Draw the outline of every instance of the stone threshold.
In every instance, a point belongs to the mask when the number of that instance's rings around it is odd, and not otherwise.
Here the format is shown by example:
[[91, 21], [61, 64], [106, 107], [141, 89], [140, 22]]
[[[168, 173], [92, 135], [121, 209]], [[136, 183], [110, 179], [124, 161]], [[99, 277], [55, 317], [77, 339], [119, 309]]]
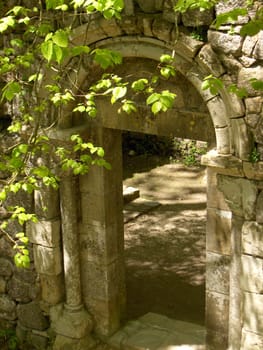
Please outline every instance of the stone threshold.
[[139, 216], [150, 211], [157, 207], [161, 205], [159, 202], [149, 200], [142, 198], [138, 198], [129, 203], [124, 205], [123, 212], [124, 224], [130, 221], [135, 219]]
[[165, 316], [153, 313], [147, 313], [147, 314], [134, 321], [129, 321], [122, 329], [115, 333], [112, 337], [108, 339], [107, 343], [115, 349], [126, 350], [205, 350], [205, 327], [187, 322], [171, 319]]

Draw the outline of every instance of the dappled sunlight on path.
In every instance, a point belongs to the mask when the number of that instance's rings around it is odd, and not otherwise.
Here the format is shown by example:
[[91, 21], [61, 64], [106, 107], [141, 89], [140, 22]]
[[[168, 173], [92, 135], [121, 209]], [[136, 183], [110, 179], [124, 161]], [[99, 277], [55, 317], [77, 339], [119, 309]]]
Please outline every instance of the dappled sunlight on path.
[[143, 214], [136, 219], [125, 224], [125, 242], [128, 307], [128, 318], [135, 318], [149, 312], [156, 312], [176, 319], [203, 324], [204, 318], [205, 260], [206, 187], [205, 180], [205, 171], [202, 167], [188, 168], [180, 164], [165, 164], [140, 173], [135, 173], [125, 180], [125, 185], [136, 187], [140, 190], [141, 197], [159, 202], [160, 206], [147, 213]]

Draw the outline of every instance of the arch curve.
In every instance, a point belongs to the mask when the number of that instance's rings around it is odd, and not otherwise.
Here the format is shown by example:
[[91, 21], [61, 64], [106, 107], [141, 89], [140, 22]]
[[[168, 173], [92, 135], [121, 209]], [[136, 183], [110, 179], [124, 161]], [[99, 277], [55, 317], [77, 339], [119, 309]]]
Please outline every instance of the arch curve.
[[[72, 36], [72, 42], [76, 44], [87, 44], [94, 48], [107, 48], [121, 53], [123, 57], [131, 57], [146, 58], [158, 61], [161, 55], [166, 53], [172, 55], [175, 59], [175, 67], [196, 89], [206, 104], [215, 129], [216, 141], [216, 147], [218, 155], [234, 155], [242, 159], [247, 159], [250, 152], [250, 140], [247, 128], [242, 115], [242, 103], [236, 96], [232, 96], [224, 87], [219, 95], [214, 96], [207, 90], [202, 90], [202, 83], [204, 78], [213, 73], [208, 64], [200, 64], [198, 59], [196, 59], [199, 49], [206, 44], [201, 43], [197, 49], [193, 49], [193, 45], [189, 45], [189, 43], [182, 38], [173, 43], [163, 41], [158, 38], [136, 35], [120, 36], [120, 32], [116, 31], [116, 36], [110, 37], [105, 34], [105, 31], [97, 32], [87, 39], [87, 24], [80, 27], [76, 28]], [[83, 68], [81, 73], [78, 78], [78, 86], [82, 86], [89, 73]]]

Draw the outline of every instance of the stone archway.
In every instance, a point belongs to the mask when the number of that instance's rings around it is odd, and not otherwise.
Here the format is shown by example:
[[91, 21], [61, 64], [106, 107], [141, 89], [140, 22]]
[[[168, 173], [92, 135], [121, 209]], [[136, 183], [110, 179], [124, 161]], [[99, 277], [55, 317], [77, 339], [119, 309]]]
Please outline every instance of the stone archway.
[[[97, 332], [102, 336], [108, 336], [118, 329], [125, 306], [125, 291], [123, 270], [124, 266], [123, 257], [122, 197], [121, 175], [119, 170], [121, 169], [121, 130], [134, 130], [134, 126], [131, 127], [129, 117], [124, 116], [120, 123], [115, 109], [107, 109], [107, 115], [101, 114], [91, 128], [94, 138], [104, 148], [115, 171], [111, 174], [102, 169], [92, 169], [90, 173], [80, 179], [81, 221], [80, 225], [81, 259], [81, 271], [84, 301], [87, 307], [95, 318]], [[114, 49], [122, 53], [124, 57], [132, 57], [152, 59], [157, 61], [162, 53], [169, 53], [174, 55], [176, 59], [176, 67], [183, 76], [190, 81], [205, 102], [214, 126], [216, 138], [216, 150], [204, 158], [203, 163], [215, 169], [210, 172], [211, 184], [208, 189], [209, 197], [214, 195], [212, 187], [215, 182], [216, 175], [218, 168], [230, 168], [230, 174], [233, 168], [239, 176], [243, 171], [239, 171], [240, 161], [233, 154], [242, 159], [247, 159], [250, 147], [250, 142], [243, 119], [239, 118], [243, 113], [242, 104], [236, 99], [232, 98], [227, 91], [222, 91], [221, 96], [212, 96], [208, 91], [202, 91], [201, 86], [203, 78], [211, 72], [206, 57], [208, 51], [215, 60], [209, 46], [201, 50], [196, 58], [190, 48], [182, 42], [178, 53], [175, 47], [157, 39], [141, 37], [119, 37], [101, 40], [94, 43], [94, 47]], [[208, 289], [207, 297], [208, 342], [226, 344], [228, 340], [229, 296], [228, 286], [224, 291], [217, 291], [214, 299]], [[231, 214], [224, 215], [224, 210], [213, 206], [209, 214], [209, 222], [226, 227], [226, 231], [230, 232]], [[158, 130], [166, 128], [159, 117], [149, 126], [143, 119], [137, 125], [138, 131], [158, 134]], [[221, 268], [221, 263], [213, 264], [215, 257], [212, 253], [208, 269]], [[224, 324], [218, 340], [213, 327], [219, 323]], [[79, 85], [84, 84], [86, 77], [85, 66], [79, 78]], [[211, 272], [208, 286], [212, 283], [213, 277]], [[214, 228], [207, 228], [209, 237]], [[218, 252], [220, 261], [226, 259]], [[225, 318], [220, 317], [223, 311]], [[213, 309], [212, 321], [210, 316]], [[228, 282], [229, 277], [225, 276]], [[113, 201], [116, 205], [112, 206]]]

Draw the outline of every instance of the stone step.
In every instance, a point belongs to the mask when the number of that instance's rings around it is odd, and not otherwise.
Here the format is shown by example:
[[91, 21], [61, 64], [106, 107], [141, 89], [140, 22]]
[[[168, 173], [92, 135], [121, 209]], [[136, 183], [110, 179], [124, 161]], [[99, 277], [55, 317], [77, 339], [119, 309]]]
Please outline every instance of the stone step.
[[140, 193], [139, 189], [135, 188], [130, 186], [128, 187], [124, 185], [123, 186], [123, 198], [124, 204], [128, 203], [140, 197]]
[[171, 319], [165, 316], [153, 313], [149, 313], [136, 320], [128, 322], [125, 327], [120, 330], [116, 333], [108, 340], [108, 344], [114, 348], [124, 350], [201, 350], [205, 350], [205, 328], [202, 326], [187, 322]]
[[123, 209], [124, 223], [130, 222], [128, 221], [135, 219], [139, 216], [150, 211], [151, 210], [161, 205], [159, 202], [149, 200], [142, 198], [138, 198], [129, 203], [125, 205]]

